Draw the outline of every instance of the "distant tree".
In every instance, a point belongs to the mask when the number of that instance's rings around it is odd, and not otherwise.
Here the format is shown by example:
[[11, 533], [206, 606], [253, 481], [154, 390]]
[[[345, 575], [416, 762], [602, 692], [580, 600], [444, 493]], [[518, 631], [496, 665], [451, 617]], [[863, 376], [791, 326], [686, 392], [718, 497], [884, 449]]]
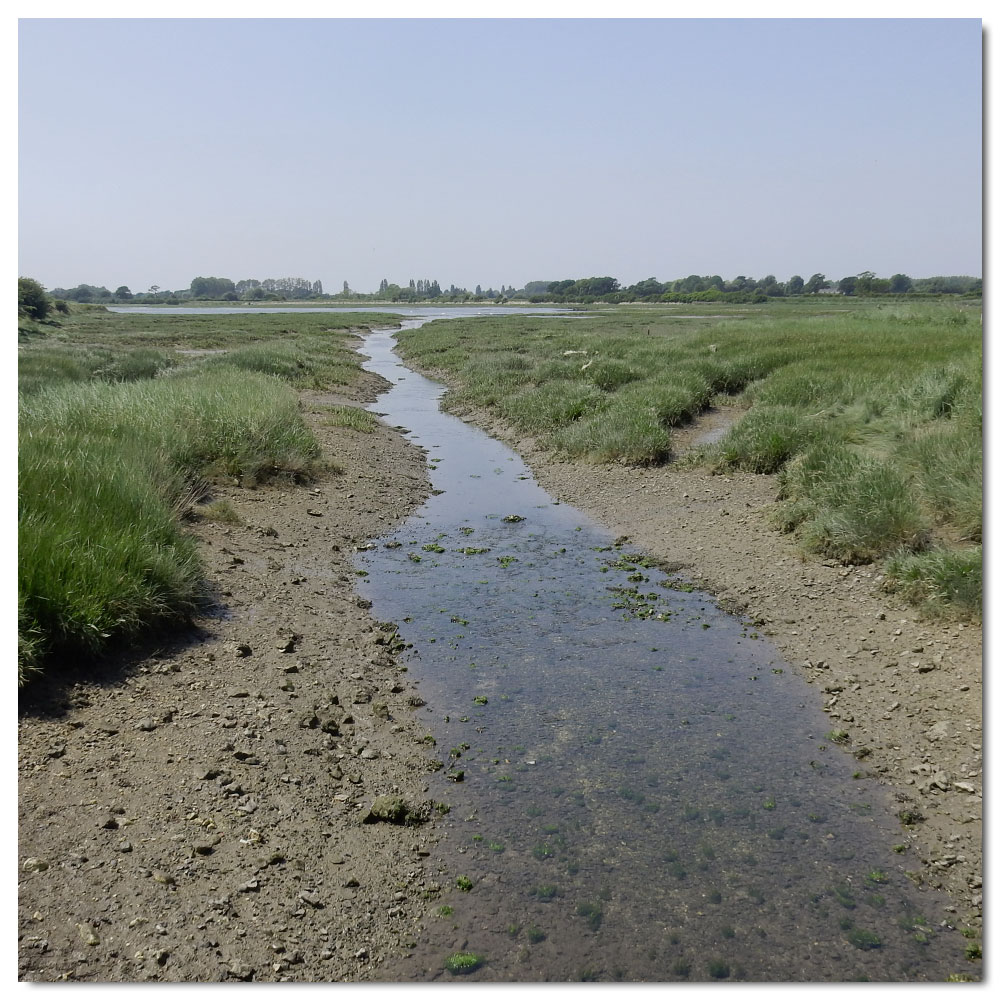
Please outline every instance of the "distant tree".
[[803, 278], [799, 275], [793, 275], [786, 284], [786, 293], [789, 295], [802, 295], [805, 284]]
[[804, 291], [809, 294], [815, 294], [822, 289], [830, 287], [830, 283], [823, 274], [815, 273], [804, 286]]
[[113, 294], [104, 286], [94, 286], [86, 284], [82, 284], [70, 289], [53, 289], [51, 293], [55, 296], [82, 303], [108, 301], [113, 300]]
[[350, 289], [349, 284], [346, 279], [343, 283], [342, 295], [346, 296], [350, 294]]
[[133, 295], [128, 287], [123, 285], [117, 288], [114, 293], [114, 298], [125, 301], [132, 299]]
[[857, 277], [855, 285], [855, 291], [860, 294], [870, 294], [873, 290], [873, 283], [875, 279], [875, 273], [871, 271], [861, 271]]
[[43, 286], [32, 278], [18, 277], [18, 313], [31, 319], [42, 320], [47, 316], [50, 310], [51, 304]]
[[475, 290], [475, 295], [477, 296], [481, 296], [483, 295], [483, 291], [481, 285], [477, 284]]
[[323, 289], [322, 282], [319, 280], [313, 281], [312, 290], [313, 295], [319, 296], [323, 296]]
[[379, 295], [384, 295], [388, 290], [389, 284], [387, 279], [383, 278], [380, 283], [379, 290]]
[[191, 280], [190, 289], [193, 298], [221, 299], [229, 292], [236, 292], [236, 287], [234, 282], [227, 278], [207, 277], [197, 277]]
[[893, 274], [889, 281], [889, 291], [898, 294], [907, 293], [913, 290], [913, 281], [906, 275], [901, 273]]
[[842, 294], [849, 295], [855, 294], [858, 279], [857, 276], [847, 276], [839, 280], [837, 287]]

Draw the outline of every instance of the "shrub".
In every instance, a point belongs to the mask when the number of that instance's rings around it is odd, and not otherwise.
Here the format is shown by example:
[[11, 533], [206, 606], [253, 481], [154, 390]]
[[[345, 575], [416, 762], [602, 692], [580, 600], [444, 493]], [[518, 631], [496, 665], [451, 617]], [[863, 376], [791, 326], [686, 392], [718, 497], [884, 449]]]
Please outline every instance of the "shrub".
[[34, 320], [42, 320], [46, 318], [51, 308], [51, 303], [42, 285], [33, 279], [22, 277], [18, 277], [18, 314]]

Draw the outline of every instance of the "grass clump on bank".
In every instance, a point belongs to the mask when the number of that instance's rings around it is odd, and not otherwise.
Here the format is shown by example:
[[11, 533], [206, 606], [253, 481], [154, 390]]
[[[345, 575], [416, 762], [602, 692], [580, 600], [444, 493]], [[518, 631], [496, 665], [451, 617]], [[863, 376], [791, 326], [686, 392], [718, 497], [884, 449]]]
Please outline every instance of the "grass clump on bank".
[[295, 477], [305, 475], [318, 457], [318, 447], [302, 421], [294, 395], [276, 378], [221, 372], [126, 384], [86, 383], [39, 392], [21, 411], [19, 441], [19, 584], [21, 599], [21, 632], [32, 640], [24, 648], [24, 670], [36, 669], [45, 650], [96, 652], [110, 638], [135, 634], [149, 624], [189, 614], [197, 601], [200, 573], [192, 539], [182, 531], [178, 517], [194, 495], [199, 479], [225, 475], [248, 483], [279, 474]]
[[[306, 324], [308, 337], [289, 327], [300, 319], [284, 316], [279, 330], [270, 316], [257, 328], [273, 334], [274, 341], [208, 355], [134, 345], [135, 334], [123, 330], [121, 316], [85, 314], [79, 327], [67, 322], [57, 333], [27, 345], [20, 350], [19, 461], [19, 682], [53, 666], [57, 655], [95, 654], [113, 640], [135, 636], [152, 625], [186, 618], [198, 604], [202, 576], [193, 540], [182, 528], [182, 516], [210, 479], [225, 478], [249, 486], [277, 476], [301, 481], [318, 469], [319, 447], [302, 419], [293, 385], [349, 380], [359, 369], [344, 345], [345, 331], [323, 338], [314, 317]], [[141, 324], [161, 330], [177, 317], [142, 317]], [[230, 520], [236, 512], [220, 506], [207, 514]], [[257, 316], [216, 318], [253, 325]], [[227, 332], [199, 330], [216, 344]]]

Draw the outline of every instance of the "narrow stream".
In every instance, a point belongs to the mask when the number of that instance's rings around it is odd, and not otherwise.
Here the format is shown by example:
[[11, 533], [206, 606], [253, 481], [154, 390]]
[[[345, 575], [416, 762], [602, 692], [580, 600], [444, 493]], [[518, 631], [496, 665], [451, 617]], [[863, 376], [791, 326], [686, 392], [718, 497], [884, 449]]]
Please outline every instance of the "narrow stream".
[[945, 899], [914, 887], [904, 871], [918, 862], [893, 848], [906, 840], [887, 791], [873, 782], [852, 778], [858, 762], [830, 740], [830, 723], [813, 703], [813, 693], [752, 628], [654, 567], [581, 513], [544, 493], [516, 453], [437, 408], [444, 388], [405, 367], [393, 353], [393, 331], [375, 331], [365, 339], [366, 366], [394, 385], [371, 408], [427, 450], [435, 494], [408, 523], [358, 556], [362, 590], [380, 621], [392, 621], [411, 648], [404, 660], [428, 705], [417, 709], [444, 767], [431, 778], [431, 797], [449, 804], [439, 910], [407, 959], [382, 974], [394, 980], [453, 979], [443, 964], [454, 951], [474, 952], [485, 960], [469, 981], [940, 981], [967, 968], [961, 935], [946, 924]]

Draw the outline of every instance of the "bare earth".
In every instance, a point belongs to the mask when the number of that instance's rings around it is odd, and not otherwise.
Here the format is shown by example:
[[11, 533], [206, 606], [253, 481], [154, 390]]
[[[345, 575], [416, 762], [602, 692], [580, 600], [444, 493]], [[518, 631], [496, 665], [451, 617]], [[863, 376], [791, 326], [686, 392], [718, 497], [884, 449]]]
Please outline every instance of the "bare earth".
[[[161, 646], [112, 666], [101, 680], [39, 691], [21, 710], [19, 732], [19, 979], [26, 980], [147, 981], [329, 981], [377, 978], [381, 961], [400, 952], [435, 888], [433, 821], [411, 825], [361, 822], [377, 795], [400, 794], [418, 813], [434, 815], [424, 789], [432, 758], [414, 714], [419, 697], [378, 626], [354, 593], [353, 552], [418, 507], [428, 492], [425, 455], [386, 427], [373, 434], [323, 426], [320, 404], [346, 401], [317, 395], [305, 400], [305, 412], [330, 457], [345, 470], [310, 486], [220, 490], [244, 523], [230, 526], [197, 519], [191, 527], [201, 540], [211, 582], [217, 588], [220, 613]], [[355, 395], [374, 400], [380, 380], [368, 375]]]
[[[131, 653], [94, 680], [38, 688], [21, 706], [19, 729], [19, 979], [25, 980], [142, 981], [356, 981], [380, 978], [380, 966], [405, 953], [448, 879], [435, 856], [434, 804], [428, 798], [426, 776], [435, 765], [417, 712], [422, 702], [384, 630], [356, 597], [351, 554], [413, 512], [427, 495], [426, 455], [385, 427], [372, 435], [323, 425], [322, 405], [347, 400], [314, 394], [304, 398], [304, 412], [331, 458], [344, 468], [309, 486], [219, 490], [242, 518], [236, 526], [195, 519], [219, 611], [157, 647]], [[982, 636], [980, 627], [923, 622], [881, 588], [874, 570], [805, 560], [767, 521], [776, 486], [767, 476], [716, 476], [675, 466], [647, 470], [562, 464], [479, 416], [477, 420], [525, 455], [542, 485], [716, 594], [721, 604], [748, 616], [811, 684], [835, 728], [848, 731], [861, 774], [895, 788], [901, 810], [924, 818], [899, 831], [913, 879], [952, 894], [956, 922], [980, 926], [982, 901]], [[396, 795], [414, 810], [411, 825], [364, 821], [375, 798]], [[373, 400], [380, 381], [367, 375], [352, 401]]]

